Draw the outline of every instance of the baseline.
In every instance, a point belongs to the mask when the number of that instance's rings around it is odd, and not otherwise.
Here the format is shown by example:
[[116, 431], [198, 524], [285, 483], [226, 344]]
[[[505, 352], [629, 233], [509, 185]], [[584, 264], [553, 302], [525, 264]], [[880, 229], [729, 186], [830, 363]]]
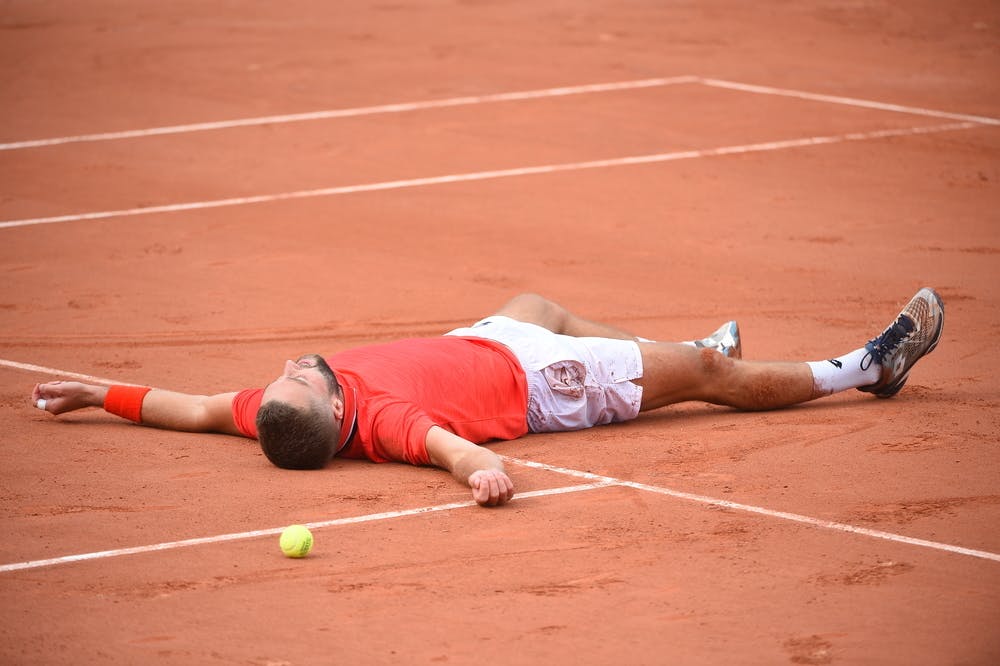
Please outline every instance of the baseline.
[[525, 167], [343, 186], [261, 195], [96, 212], [14, 220], [0, 222], [0, 229], [37, 225], [206, 209], [367, 192], [524, 176], [673, 161], [678, 160], [773, 151], [802, 147], [835, 144], [846, 142], [919, 135], [981, 127], [981, 123], [967, 121], [958, 123], [811, 137], [697, 150], [681, 151], [568, 163]]

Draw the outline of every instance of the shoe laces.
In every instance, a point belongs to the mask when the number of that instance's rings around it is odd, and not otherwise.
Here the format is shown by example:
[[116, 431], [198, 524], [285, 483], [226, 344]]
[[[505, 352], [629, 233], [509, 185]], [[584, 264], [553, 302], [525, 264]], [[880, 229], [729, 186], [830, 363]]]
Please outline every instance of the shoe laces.
[[867, 370], [873, 362], [884, 365], [884, 359], [889, 356], [902, 344], [907, 340], [916, 328], [915, 322], [908, 316], [900, 315], [883, 333], [866, 344], [867, 354], [861, 359], [861, 370]]

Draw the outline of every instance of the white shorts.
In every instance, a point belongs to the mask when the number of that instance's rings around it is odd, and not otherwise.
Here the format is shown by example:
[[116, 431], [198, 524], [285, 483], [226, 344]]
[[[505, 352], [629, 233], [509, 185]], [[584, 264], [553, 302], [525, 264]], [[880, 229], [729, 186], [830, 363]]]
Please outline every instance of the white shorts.
[[580, 429], [635, 418], [639, 412], [642, 394], [642, 387], [632, 382], [643, 375], [641, 354], [637, 342], [593, 337], [580, 338], [556, 334], [540, 326], [515, 320], [504, 316], [495, 315], [481, 320], [470, 327], [453, 330], [445, 335], [484, 338], [500, 342], [509, 348], [518, 359], [527, 376], [528, 400], [527, 424], [532, 432], [554, 432]]

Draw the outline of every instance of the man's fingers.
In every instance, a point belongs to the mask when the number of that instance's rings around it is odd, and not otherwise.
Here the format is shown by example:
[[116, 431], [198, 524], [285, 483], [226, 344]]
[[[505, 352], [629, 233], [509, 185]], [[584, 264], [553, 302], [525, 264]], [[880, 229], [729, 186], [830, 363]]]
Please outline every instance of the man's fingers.
[[496, 505], [496, 496], [492, 494], [492, 490], [488, 481], [483, 480], [478, 487], [474, 489], [474, 498], [479, 505], [486, 506], [492, 506]]
[[470, 478], [470, 483], [475, 501], [484, 506], [496, 506], [504, 504], [513, 497], [513, 483], [505, 473], [491, 470], [482, 470], [473, 474]]
[[42, 385], [36, 384], [32, 392], [32, 404], [37, 408], [46, 412], [46, 407], [48, 399], [44, 396], [48, 394], [44, 393]]
[[514, 495], [513, 488], [513, 484], [509, 477], [505, 473], [503, 476], [504, 495], [501, 503], [505, 503], [511, 499]]
[[499, 489], [495, 477], [491, 474], [487, 472], [480, 475], [477, 480], [478, 490], [477, 502], [483, 505], [491, 506], [495, 505], [499, 494]]
[[491, 505], [491, 487], [490, 483], [491, 475], [489, 471], [481, 470], [474, 473], [470, 478], [474, 499], [481, 505], [487, 506]]
[[480, 505], [484, 505], [488, 499], [488, 493], [482, 484], [479, 483], [479, 479], [478, 478], [472, 481], [472, 488], [474, 500]]

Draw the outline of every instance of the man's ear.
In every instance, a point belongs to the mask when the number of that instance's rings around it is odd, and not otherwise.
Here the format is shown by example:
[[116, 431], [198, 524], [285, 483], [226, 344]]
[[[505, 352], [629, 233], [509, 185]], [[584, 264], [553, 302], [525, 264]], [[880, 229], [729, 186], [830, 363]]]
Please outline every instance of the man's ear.
[[335, 418], [339, 421], [343, 421], [345, 410], [345, 405], [343, 399], [337, 395], [330, 396], [330, 404]]

